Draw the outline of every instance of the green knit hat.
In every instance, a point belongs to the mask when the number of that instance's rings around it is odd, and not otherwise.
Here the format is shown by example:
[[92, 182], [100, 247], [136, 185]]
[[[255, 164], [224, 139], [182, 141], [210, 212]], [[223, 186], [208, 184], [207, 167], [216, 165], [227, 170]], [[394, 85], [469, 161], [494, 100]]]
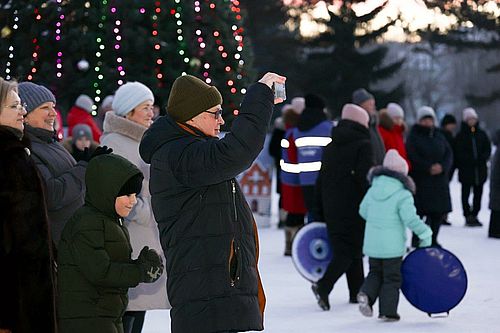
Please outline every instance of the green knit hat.
[[222, 104], [222, 96], [216, 87], [207, 84], [196, 77], [189, 75], [185, 75], [177, 78], [173, 84], [170, 93], [167, 106], [167, 112], [173, 119], [179, 122], [184, 122], [191, 119], [201, 113], [219, 104]]

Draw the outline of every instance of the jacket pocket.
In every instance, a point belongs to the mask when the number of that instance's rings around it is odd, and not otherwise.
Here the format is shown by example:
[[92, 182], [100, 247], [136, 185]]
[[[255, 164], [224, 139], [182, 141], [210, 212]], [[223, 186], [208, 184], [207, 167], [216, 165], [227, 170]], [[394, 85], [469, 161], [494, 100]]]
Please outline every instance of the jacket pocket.
[[234, 287], [238, 285], [240, 280], [240, 271], [241, 261], [240, 248], [237, 242], [232, 238], [230, 246], [230, 251], [228, 263], [229, 278], [230, 286]]

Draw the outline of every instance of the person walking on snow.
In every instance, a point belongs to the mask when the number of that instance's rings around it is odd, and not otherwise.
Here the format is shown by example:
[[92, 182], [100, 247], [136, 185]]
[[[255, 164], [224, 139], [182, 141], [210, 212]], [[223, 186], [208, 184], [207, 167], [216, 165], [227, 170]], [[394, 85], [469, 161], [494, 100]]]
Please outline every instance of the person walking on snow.
[[366, 316], [371, 317], [373, 313], [372, 307], [378, 297], [379, 303], [379, 318], [388, 321], [396, 321], [400, 319], [397, 309], [399, 300], [399, 291], [401, 284], [401, 268], [402, 258], [406, 251], [406, 228], [411, 229], [420, 239], [420, 247], [430, 246], [432, 231], [417, 215], [413, 197], [415, 190], [415, 185], [412, 179], [407, 176], [409, 167], [407, 163], [396, 150], [392, 149], [387, 152], [382, 166], [373, 167], [368, 176], [371, 186], [360, 205], [359, 213], [366, 221], [363, 249], [363, 253], [369, 257], [370, 270], [357, 296], [361, 313]]
[[345, 104], [342, 110], [342, 117], [332, 134], [332, 141], [324, 150], [321, 170], [317, 181], [318, 209], [316, 215], [321, 217], [327, 223], [328, 233], [334, 255], [323, 277], [316, 283], [312, 285], [312, 290], [321, 308], [326, 311], [330, 309], [328, 297], [338, 279], [345, 273], [346, 274], [349, 291], [349, 303], [357, 303], [356, 297], [363, 282], [364, 276], [362, 257], [362, 248], [365, 222], [358, 212], [360, 203], [368, 188], [367, 173], [373, 165], [372, 148], [369, 131], [369, 117], [365, 110], [355, 104]]

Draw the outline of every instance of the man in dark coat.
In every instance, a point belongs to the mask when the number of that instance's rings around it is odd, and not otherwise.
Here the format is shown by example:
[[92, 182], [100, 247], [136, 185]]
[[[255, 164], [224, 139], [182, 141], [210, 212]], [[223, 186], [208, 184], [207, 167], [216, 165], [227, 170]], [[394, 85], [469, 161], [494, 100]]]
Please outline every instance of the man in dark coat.
[[326, 221], [334, 255], [323, 277], [312, 288], [320, 307], [324, 310], [330, 310], [328, 296], [338, 279], [346, 272], [349, 291], [349, 301], [357, 304], [356, 297], [364, 279], [362, 256], [362, 250], [365, 222], [359, 214], [359, 206], [369, 186], [367, 178], [367, 173], [373, 164], [372, 149], [368, 127], [369, 123], [369, 115], [360, 107], [353, 104], [345, 104], [342, 113], [342, 119], [332, 132], [332, 141], [325, 149], [323, 156], [321, 171], [317, 181], [317, 189], [319, 210], [316, 214]]
[[[483, 188], [487, 178], [487, 162], [491, 153], [491, 143], [486, 133], [479, 127], [478, 120], [478, 116], [474, 109], [470, 108], [463, 109], [463, 120], [460, 132], [456, 135], [454, 151], [455, 161], [459, 174], [459, 180], [462, 185], [462, 202], [463, 212], [466, 222], [466, 226], [482, 226], [482, 223], [478, 221], [477, 216], [480, 210]], [[471, 189], [473, 190], [473, 204], [471, 208], [469, 202], [469, 197]]]
[[17, 94], [16, 83], [6, 81], [0, 78], [0, 268], [0, 332], [24, 333], [41, 332], [52, 333], [56, 332], [55, 296], [55, 268], [46, 209], [43, 193], [42, 182], [35, 165], [30, 156], [30, 143], [28, 138], [23, 135], [23, 117], [26, 113]]
[[[440, 128], [448, 143], [454, 152], [455, 140], [455, 133], [457, 125], [456, 118], [451, 114], [446, 114], [441, 121]], [[449, 173], [449, 180], [451, 181], [456, 168], [454, 160], [453, 161], [452, 166]], [[450, 226], [452, 224], [448, 220], [448, 216], [446, 215], [442, 222], [442, 225]]]
[[[451, 211], [451, 202], [449, 188], [448, 174], [452, 164], [452, 152], [450, 147], [442, 133], [435, 128], [436, 118], [434, 110], [430, 107], [424, 106], [417, 111], [417, 119], [418, 123], [413, 126], [407, 139], [406, 146], [409, 158], [411, 162], [412, 168], [410, 175], [414, 180], [416, 185], [415, 205], [418, 213], [421, 217], [426, 216], [426, 222], [431, 228], [433, 232], [432, 239], [432, 245], [438, 246], [437, 237], [444, 216]], [[414, 235], [412, 242], [413, 247], [418, 247], [418, 238]]]
[[140, 146], [140, 153], [145, 162], [151, 164], [150, 190], [154, 215], [159, 227], [162, 247], [165, 253], [168, 279], [167, 289], [171, 305], [171, 329], [173, 333], [194, 333], [231, 332], [263, 330], [263, 314], [265, 299], [257, 267], [258, 253], [258, 242], [256, 225], [249, 207], [235, 177], [249, 167], [262, 149], [273, 109], [273, 95], [271, 87], [274, 82], [285, 82], [284, 77], [268, 72], [259, 82], [250, 87], [241, 105], [241, 110], [232, 125], [231, 132], [219, 140], [220, 126], [224, 124], [221, 107], [222, 98], [218, 90], [195, 77], [189, 75], [178, 77], [171, 88], [167, 109], [167, 115], [158, 119], [145, 133]]
[[381, 136], [378, 130], [378, 117], [377, 113], [375, 100], [374, 96], [365, 89], [361, 88], [354, 91], [352, 95], [352, 102], [357, 105], [361, 106], [369, 115], [370, 119], [369, 127], [370, 137], [370, 141], [372, 145], [373, 157], [374, 161], [374, 165], [382, 165], [386, 150]]
[[27, 109], [25, 133], [30, 139], [32, 143], [32, 157], [42, 177], [46, 190], [46, 202], [53, 241], [57, 247], [65, 223], [77, 209], [83, 205], [85, 192], [84, 177], [89, 155], [77, 163], [67, 150], [55, 139], [54, 123], [56, 118], [55, 104], [56, 100], [51, 91], [45, 87], [31, 82], [24, 82], [19, 84], [19, 94], [23, 102], [27, 104]]

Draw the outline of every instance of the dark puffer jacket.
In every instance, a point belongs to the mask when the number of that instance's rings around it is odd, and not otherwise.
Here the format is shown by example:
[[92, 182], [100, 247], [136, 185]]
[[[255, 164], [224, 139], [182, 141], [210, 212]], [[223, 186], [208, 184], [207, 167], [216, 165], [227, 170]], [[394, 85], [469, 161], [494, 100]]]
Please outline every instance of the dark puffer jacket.
[[367, 174], [373, 163], [372, 148], [369, 129], [351, 120], [341, 120], [333, 131], [332, 141], [324, 150], [321, 170], [317, 182], [317, 190], [320, 207], [318, 216], [323, 216], [328, 226], [329, 233], [343, 237], [348, 243], [361, 250], [363, 239], [365, 222], [358, 213], [360, 204], [369, 186]]
[[131, 260], [132, 250], [127, 229], [123, 224], [123, 219], [119, 218], [115, 210], [115, 200], [122, 186], [132, 177], [141, 172], [131, 163], [118, 155], [111, 154], [94, 157], [89, 163], [86, 174], [87, 191], [84, 206], [80, 208], [68, 222], [63, 230], [58, 253], [58, 311], [60, 332], [76, 333], [85, 332], [116, 333], [122, 329], [121, 319], [128, 302], [127, 296], [128, 288], [137, 286], [141, 279], [141, 272], [138, 264]]
[[60, 143], [55, 141], [54, 136], [54, 132], [39, 128], [34, 128], [27, 125], [25, 128], [25, 133], [30, 139], [32, 143], [32, 157], [40, 173], [46, 189], [46, 202], [52, 238], [57, 247], [61, 234], [65, 224], [75, 211], [83, 205], [85, 193], [85, 183], [84, 179], [87, 162], [82, 160], [77, 163], [71, 155]]
[[[439, 129], [433, 128], [429, 128], [416, 124], [412, 128], [408, 137], [406, 145], [408, 156], [412, 165], [410, 176], [414, 179], [416, 186], [415, 206], [419, 215], [424, 215], [431, 213], [445, 214], [451, 211], [451, 203], [448, 180], [448, 175], [452, 165], [453, 155], [450, 147], [446, 139]], [[430, 175], [431, 166], [436, 163], [442, 164], [443, 173], [436, 175]]]
[[262, 149], [273, 108], [273, 93], [266, 85], [258, 83], [250, 87], [241, 105], [241, 112], [234, 121], [230, 132], [222, 139], [207, 137], [194, 129], [177, 124], [169, 116], [161, 117], [146, 131], [140, 146], [140, 153], [145, 162], [151, 164], [150, 189], [154, 214], [159, 226], [162, 246], [165, 253], [168, 279], [167, 288], [172, 307], [171, 314], [172, 332], [179, 333], [263, 330], [263, 313], [265, 300], [257, 268], [258, 242], [255, 223], [250, 209], [234, 177], [249, 167]]
[[44, 200], [41, 180], [34, 163], [29, 154], [29, 141], [26, 137], [20, 140], [21, 132], [17, 132], [11, 128], [0, 126], [0, 265], [0, 329], [6, 329], [18, 333], [45, 332], [56, 332], [55, 301], [55, 276], [46, 209]]
[[487, 135], [478, 125], [471, 127], [462, 121], [461, 129], [455, 139], [454, 152], [455, 164], [459, 171], [459, 181], [464, 184], [475, 185], [481, 185], [487, 180], [487, 162], [490, 157], [491, 151], [491, 144]]

